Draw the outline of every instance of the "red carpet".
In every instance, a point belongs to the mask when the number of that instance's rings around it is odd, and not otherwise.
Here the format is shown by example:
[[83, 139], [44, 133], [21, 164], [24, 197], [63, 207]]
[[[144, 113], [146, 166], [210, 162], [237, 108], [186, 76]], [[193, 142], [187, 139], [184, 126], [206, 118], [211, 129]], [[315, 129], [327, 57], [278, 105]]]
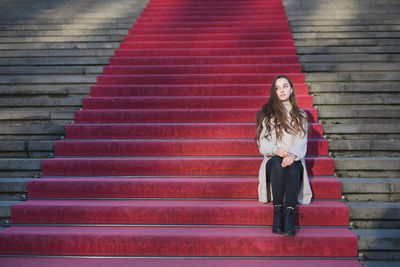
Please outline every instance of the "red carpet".
[[[357, 238], [349, 229], [348, 207], [341, 202], [341, 183], [334, 175], [334, 160], [328, 156], [328, 141], [323, 138], [322, 125], [317, 118], [317, 111], [313, 106], [313, 97], [309, 95], [281, 0], [151, 0], [146, 8], [98, 79], [97, 85], [91, 87], [91, 97], [83, 99], [83, 109], [75, 112], [75, 123], [66, 126], [66, 139], [55, 142], [55, 158], [43, 160], [43, 177], [29, 182], [28, 200], [12, 206], [12, 226], [0, 232], [0, 253], [3, 266], [23, 265], [40, 266], [247, 266], [361, 266], [357, 261]], [[271, 234], [272, 204], [260, 204], [257, 199], [258, 170], [262, 159], [258, 152], [255, 141], [255, 114], [268, 99], [271, 80], [279, 73], [288, 75], [294, 81], [299, 106], [307, 111], [311, 125], [306, 162], [314, 197], [310, 205], [299, 206], [296, 218], [298, 226], [295, 238]], [[86, 256], [105, 256], [117, 258], [83, 258]]]

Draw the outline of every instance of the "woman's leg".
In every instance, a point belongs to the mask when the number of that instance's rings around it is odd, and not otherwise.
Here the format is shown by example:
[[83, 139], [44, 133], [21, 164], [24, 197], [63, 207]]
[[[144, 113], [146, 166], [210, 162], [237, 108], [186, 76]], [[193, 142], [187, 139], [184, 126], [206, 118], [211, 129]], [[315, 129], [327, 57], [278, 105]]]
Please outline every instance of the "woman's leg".
[[284, 220], [283, 235], [295, 235], [295, 228], [294, 224], [295, 214], [295, 209], [297, 202], [297, 197], [303, 173], [303, 167], [300, 161], [294, 161], [291, 165], [286, 167], [285, 184], [285, 201], [286, 199], [284, 214]]
[[285, 180], [284, 186], [285, 185], [284, 191], [285, 193], [286, 207], [295, 207], [297, 203], [297, 198], [300, 187], [300, 183], [303, 175], [303, 167], [301, 161], [294, 161], [291, 165], [286, 167]]
[[285, 178], [284, 176], [285, 172], [281, 165], [282, 161], [282, 158], [278, 156], [273, 156], [268, 162], [266, 168], [267, 173], [267, 177], [270, 179], [273, 193], [273, 201], [274, 209], [272, 231], [273, 233], [280, 234], [283, 232], [283, 209], [284, 187]]
[[286, 169], [281, 166], [282, 162], [282, 158], [278, 156], [274, 156], [268, 160], [266, 167], [267, 176], [270, 180], [272, 189], [273, 199], [273, 205], [281, 205], [283, 204], [285, 185], [285, 170]]

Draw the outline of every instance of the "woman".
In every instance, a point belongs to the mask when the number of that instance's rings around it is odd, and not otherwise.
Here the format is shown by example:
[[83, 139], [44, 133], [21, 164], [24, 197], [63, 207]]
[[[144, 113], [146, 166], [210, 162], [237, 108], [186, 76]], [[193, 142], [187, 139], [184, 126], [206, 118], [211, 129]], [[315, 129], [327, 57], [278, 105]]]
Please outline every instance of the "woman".
[[259, 184], [258, 189], [259, 201], [265, 203], [271, 200], [274, 207], [274, 214], [272, 230], [273, 233], [288, 235], [295, 235], [294, 218], [297, 201], [301, 204], [310, 204], [312, 195], [304, 160], [307, 148], [307, 137], [308, 123], [306, 113], [297, 106], [293, 84], [287, 76], [283, 75], [278, 75], [272, 83], [270, 99], [257, 114], [257, 131], [256, 138], [260, 153], [264, 155], [264, 159], [259, 170]]

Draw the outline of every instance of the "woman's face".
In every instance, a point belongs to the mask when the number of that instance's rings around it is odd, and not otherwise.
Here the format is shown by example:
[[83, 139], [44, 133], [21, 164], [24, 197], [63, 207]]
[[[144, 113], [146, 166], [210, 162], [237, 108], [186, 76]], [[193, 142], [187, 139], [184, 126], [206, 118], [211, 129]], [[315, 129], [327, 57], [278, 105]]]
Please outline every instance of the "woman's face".
[[292, 92], [292, 88], [291, 88], [290, 84], [286, 78], [280, 78], [276, 80], [275, 87], [278, 98], [283, 102], [284, 102], [288, 101]]

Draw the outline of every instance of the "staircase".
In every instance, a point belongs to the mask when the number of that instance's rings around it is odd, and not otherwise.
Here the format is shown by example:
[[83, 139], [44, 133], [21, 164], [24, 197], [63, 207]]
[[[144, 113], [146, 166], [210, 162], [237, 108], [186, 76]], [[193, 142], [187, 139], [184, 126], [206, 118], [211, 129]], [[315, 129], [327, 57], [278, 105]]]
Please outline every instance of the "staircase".
[[81, 98], [89, 95], [91, 85], [96, 82], [96, 76], [102, 73], [103, 66], [108, 64], [109, 60], [141, 12], [147, 2], [143, 0], [117, 0], [112, 2], [104, 0], [46, 0], [42, 1], [20, 0], [0, 1], [0, 93], [2, 97], [0, 101], [0, 225], [10, 217], [10, 206], [25, 198], [27, 193], [27, 182], [33, 178], [41, 175], [41, 160], [54, 155], [54, 141], [65, 135], [65, 124], [74, 121], [74, 111], [82, 107]]
[[306, 81], [310, 86], [310, 92], [313, 96], [314, 104], [318, 109], [318, 118], [323, 124], [324, 133], [328, 139], [330, 154], [335, 157], [335, 170], [343, 184], [342, 190], [347, 204], [350, 208], [350, 222], [354, 227], [353, 232], [359, 236], [359, 254], [365, 266], [400, 266], [400, 148], [399, 144], [400, 132], [399, 120], [400, 112], [400, 88], [399, 84], [400, 56], [399, 19], [400, 5], [398, 1], [385, 0], [379, 1], [366, 1], [356, 0], [344, 1], [284, 0], [285, 7], [302, 68], [306, 75]]
[[[266, 266], [360, 266], [357, 260], [357, 238], [348, 228], [348, 207], [341, 202], [341, 183], [334, 175], [334, 161], [329, 155], [315, 108], [301, 69], [281, 0], [225, 1], [183, 1], [151, 0], [133, 28], [125, 38], [91, 89], [91, 97], [82, 99], [83, 109], [75, 111], [75, 122], [66, 126], [66, 139], [55, 142], [55, 158], [42, 160], [43, 177], [29, 181], [28, 200], [12, 206], [12, 226], [0, 231], [0, 253], [5, 264], [29, 263], [39, 266], [74, 263], [89, 266], [128, 264], [138, 266], [160, 265], [173, 266], [185, 265], [198, 266], [233, 265]], [[287, 73], [294, 82], [300, 106], [308, 112], [312, 128], [306, 161], [314, 196], [312, 204], [298, 207], [298, 234], [294, 238], [271, 234], [272, 205], [257, 202], [258, 169], [262, 160], [255, 144], [255, 113], [268, 99], [268, 85], [277, 73]]]

